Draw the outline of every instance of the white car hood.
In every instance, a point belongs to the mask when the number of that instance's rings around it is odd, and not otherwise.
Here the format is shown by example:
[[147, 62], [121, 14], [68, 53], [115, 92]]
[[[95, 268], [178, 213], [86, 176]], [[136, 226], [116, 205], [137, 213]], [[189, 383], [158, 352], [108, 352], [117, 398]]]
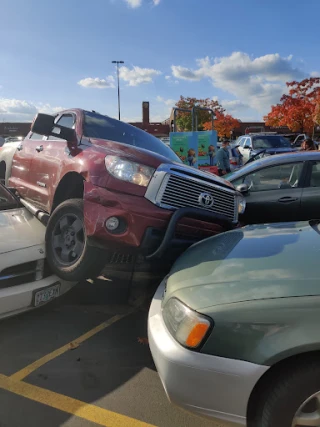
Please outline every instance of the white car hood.
[[0, 254], [8, 253], [13, 251], [38, 245], [43, 245], [44, 249], [45, 235], [45, 226], [37, 219], [25, 208], [21, 208], [4, 211], [0, 211]]

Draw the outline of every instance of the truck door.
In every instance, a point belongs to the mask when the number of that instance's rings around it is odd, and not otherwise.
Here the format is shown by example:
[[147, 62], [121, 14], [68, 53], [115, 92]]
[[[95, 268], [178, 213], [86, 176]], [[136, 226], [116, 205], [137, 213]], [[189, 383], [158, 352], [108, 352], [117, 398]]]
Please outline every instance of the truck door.
[[45, 137], [41, 135], [34, 133], [29, 133], [27, 137], [18, 145], [13, 159], [12, 166], [11, 175], [9, 179], [9, 185], [17, 189], [22, 198], [28, 198], [30, 189], [30, 184], [32, 181], [32, 174], [33, 172], [31, 168], [32, 160], [34, 154], [34, 150], [33, 148], [34, 144], [41, 144]]
[[[32, 180], [28, 197], [38, 206], [50, 213], [50, 205], [60, 178], [61, 167], [64, 162], [67, 155], [68, 146], [67, 141], [51, 136], [49, 136], [46, 140], [40, 141], [33, 146], [34, 154], [32, 160]], [[71, 113], [67, 113], [58, 118], [56, 123], [66, 127], [75, 128], [75, 115]]]

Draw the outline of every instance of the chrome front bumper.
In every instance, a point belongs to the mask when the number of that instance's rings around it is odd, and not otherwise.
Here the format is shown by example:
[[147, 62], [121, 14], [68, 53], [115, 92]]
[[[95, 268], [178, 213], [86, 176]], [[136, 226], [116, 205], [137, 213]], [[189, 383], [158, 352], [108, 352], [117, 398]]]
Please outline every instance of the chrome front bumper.
[[150, 308], [148, 322], [148, 332], [150, 349], [163, 386], [170, 401], [186, 410], [224, 422], [232, 426], [246, 426], [246, 418], [247, 404], [251, 393], [259, 378], [267, 371], [268, 367], [256, 365], [248, 362], [218, 357], [187, 350], [178, 344], [167, 330], [162, 317], [161, 302], [164, 289], [164, 281], [159, 287], [154, 297]]

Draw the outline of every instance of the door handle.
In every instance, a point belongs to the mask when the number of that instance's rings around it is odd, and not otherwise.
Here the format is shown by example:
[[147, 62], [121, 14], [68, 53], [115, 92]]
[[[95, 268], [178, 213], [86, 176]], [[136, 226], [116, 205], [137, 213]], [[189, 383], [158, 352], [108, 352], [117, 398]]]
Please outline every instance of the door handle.
[[298, 198], [295, 198], [287, 196], [288, 197], [283, 197], [279, 199], [278, 198], [278, 202], [283, 203], [290, 203], [294, 202], [298, 200]]
[[39, 152], [43, 151], [43, 145], [38, 146], [36, 147], [36, 151]]
[[23, 149], [23, 145], [21, 143], [17, 148], [18, 151], [21, 151]]

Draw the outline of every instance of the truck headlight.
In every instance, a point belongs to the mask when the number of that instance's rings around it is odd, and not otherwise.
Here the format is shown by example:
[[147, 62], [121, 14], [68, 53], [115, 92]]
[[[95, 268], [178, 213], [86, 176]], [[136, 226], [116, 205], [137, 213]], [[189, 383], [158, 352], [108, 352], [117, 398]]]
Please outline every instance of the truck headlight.
[[164, 321], [171, 335], [183, 346], [194, 349], [201, 345], [211, 327], [211, 320], [205, 316], [198, 313], [192, 310], [181, 302], [181, 301], [175, 298], [171, 298], [165, 305], [162, 312]]
[[154, 168], [143, 165], [129, 161], [121, 159], [120, 157], [110, 155], [105, 157], [105, 164], [106, 168], [110, 174], [119, 179], [125, 181], [130, 182], [137, 185], [147, 187], [153, 174], [156, 170]]
[[238, 212], [239, 214], [243, 214], [245, 212], [246, 206], [246, 199], [242, 196], [238, 196]]

